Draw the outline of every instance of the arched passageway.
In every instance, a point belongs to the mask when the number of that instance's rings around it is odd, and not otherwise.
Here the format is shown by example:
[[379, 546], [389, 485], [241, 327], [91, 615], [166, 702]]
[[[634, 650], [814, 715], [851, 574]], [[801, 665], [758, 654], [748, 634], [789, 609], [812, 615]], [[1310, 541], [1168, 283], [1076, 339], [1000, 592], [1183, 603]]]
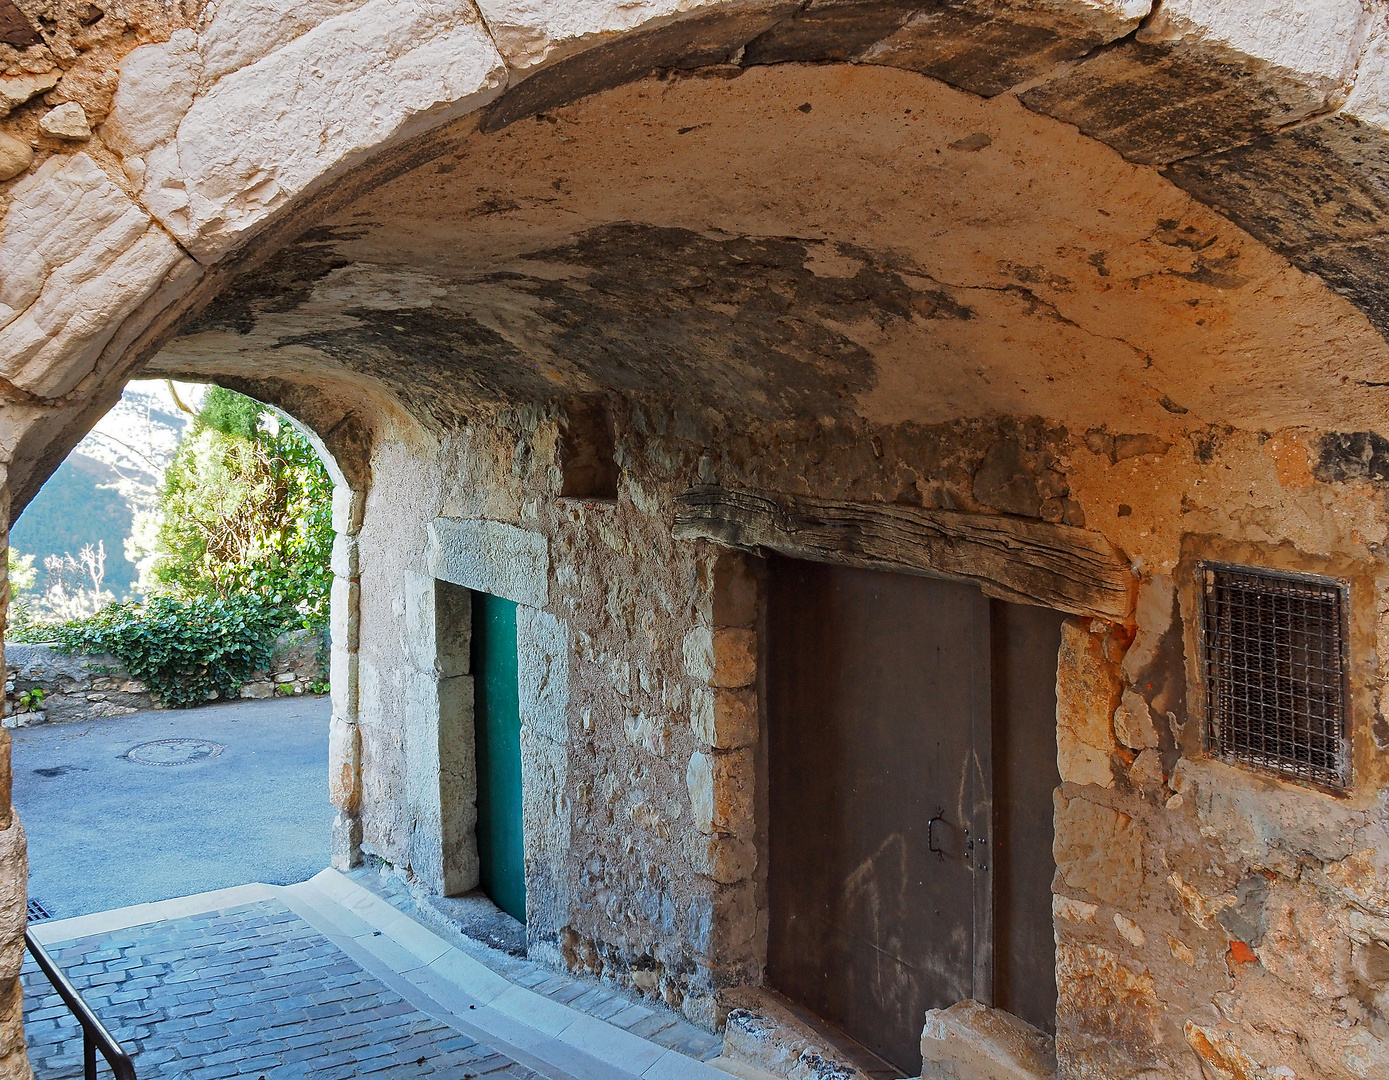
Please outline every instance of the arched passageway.
[[[781, 558], [963, 580], [982, 653], [1004, 671], [1002, 602], [1057, 612], [1058, 660], [1025, 693], [1054, 693], [1056, 780], [1041, 784], [1043, 833], [1006, 834], [1005, 792], [1029, 786], [981, 761], [1015, 743], [978, 735], [936, 821], [1053, 852], [1055, 880], [1034, 866], [1026, 904], [1045, 906], [1056, 985], [1055, 1048], [1063, 1077], [1261, 1073], [1278, 1065], [1359, 1078], [1383, 1049], [1380, 902], [1389, 847], [1373, 810], [1385, 780], [1379, 685], [1385, 343], [1377, 309], [1379, 24], [1358, 5], [1320, 4], [1300, 25], [1273, 11], [1264, 23], [1185, 5], [940, 6], [717, 6], [648, 26], [518, 25], [513, 11], [439, 20], [406, 4], [371, 25], [396, 68], [369, 68], [348, 48], [332, 96], [285, 103], [270, 82], [313, 87], [318, 57], [356, 25], [347, 11], [232, 71], [216, 26], [130, 54], [104, 138], [123, 164], [116, 184], [93, 157], [52, 157], [16, 183], [15, 206], [52, 214], [63, 182], [158, 221], [98, 270], [105, 322], [60, 326], [31, 300], [24, 358], [13, 370], [11, 492], [17, 503], [129, 371], [216, 379], [300, 414], [338, 457], [351, 484], [335, 564], [349, 612], [335, 626], [334, 794], [341, 862], [365, 848], [450, 893], [478, 881], [479, 768], [468, 590], [515, 604], [520, 827], [531, 954], [659, 997], [713, 1028], [734, 1008], [777, 1017], [759, 990], [767, 982], [843, 1024], [835, 1005], [785, 981], [785, 772], [786, 686], [834, 657], [777, 653]], [[1213, 741], [1205, 586], [1218, 563], [1307, 576], [1341, 587], [1339, 737], [1325, 784]], [[1007, 1008], [1007, 917], [975, 857], [949, 851], [967, 869], [970, 957], [939, 1001], [920, 990], [865, 989], [941, 1011], [961, 997]], [[938, 961], [891, 939], [890, 870], [872, 847], [843, 876], [850, 929], [909, 968]], [[991, 674], [992, 720], [939, 716], [918, 696], [905, 720], [991, 730], [1010, 709]], [[974, 1022], [968, 1009], [930, 1014], [927, 1062]], [[912, 1029], [850, 1032], [910, 1069]], [[351, 89], [385, 86], [388, 71], [408, 75], [401, 93], [352, 98]], [[149, 109], [182, 86], [178, 115]]]

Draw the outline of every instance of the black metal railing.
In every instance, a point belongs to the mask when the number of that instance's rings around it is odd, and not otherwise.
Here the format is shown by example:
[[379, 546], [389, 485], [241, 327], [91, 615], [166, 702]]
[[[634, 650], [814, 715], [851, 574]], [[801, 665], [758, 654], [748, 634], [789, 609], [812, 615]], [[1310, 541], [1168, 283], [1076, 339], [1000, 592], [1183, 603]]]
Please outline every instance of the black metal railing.
[[104, 1025], [96, 1016], [52, 958], [34, 936], [31, 930], [25, 929], [25, 942], [38, 965], [83, 1028], [85, 1080], [96, 1080], [97, 1074], [96, 1052], [100, 1050], [117, 1080], [137, 1080], [132, 1061]]

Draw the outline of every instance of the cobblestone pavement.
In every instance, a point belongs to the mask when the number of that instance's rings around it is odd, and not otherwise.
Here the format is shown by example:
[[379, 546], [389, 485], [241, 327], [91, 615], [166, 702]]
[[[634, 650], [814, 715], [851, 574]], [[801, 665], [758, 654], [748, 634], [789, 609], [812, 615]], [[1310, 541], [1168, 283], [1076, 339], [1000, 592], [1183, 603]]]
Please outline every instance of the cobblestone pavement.
[[[437, 1077], [525, 1080], [542, 1075], [421, 1011], [362, 968], [321, 933], [279, 902], [268, 900], [219, 911], [140, 926], [50, 946], [50, 953], [133, 1058], [140, 1080], [250, 1077], [264, 1080]], [[37, 1080], [61, 1080], [82, 1075], [80, 1028], [29, 956], [24, 967], [25, 1027]]]

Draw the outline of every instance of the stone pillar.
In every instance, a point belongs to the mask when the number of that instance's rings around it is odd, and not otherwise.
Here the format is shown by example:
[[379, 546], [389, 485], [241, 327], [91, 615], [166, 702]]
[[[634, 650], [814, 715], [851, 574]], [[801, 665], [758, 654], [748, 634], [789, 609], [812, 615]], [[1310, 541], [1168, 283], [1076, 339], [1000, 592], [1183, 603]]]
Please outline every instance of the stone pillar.
[[[27, 851], [23, 829], [17, 813], [12, 810], [11, 742], [9, 732], [0, 728], [0, 1080], [32, 1080], [33, 1074], [27, 1058], [22, 1020], [22, 995], [18, 974], [23, 960], [27, 901]], [[0, 563], [0, 632], [4, 629], [10, 594], [8, 578], [8, 544], [9, 500], [8, 487], [0, 485], [0, 529], [5, 557]], [[3, 640], [0, 636], [0, 672], [4, 671]]]
[[522, 816], [526, 874], [527, 933], [529, 954], [563, 965], [555, 945], [570, 918], [569, 878], [571, 813], [569, 790], [569, 736], [568, 725], [570, 638], [568, 625], [548, 612], [520, 604], [517, 609], [518, 697], [521, 724], [522, 784]]
[[362, 778], [361, 765], [361, 740], [358, 725], [358, 666], [360, 585], [358, 543], [364, 508], [364, 495], [339, 482], [333, 493], [333, 526], [336, 534], [332, 556], [333, 581], [330, 599], [331, 652], [330, 671], [332, 714], [330, 725], [330, 800], [337, 811], [331, 832], [331, 863], [334, 868], [345, 871], [360, 864], [362, 832], [360, 816]]
[[473, 723], [473, 678], [470, 672], [471, 594], [467, 589], [415, 572], [406, 572], [406, 634], [412, 670], [408, 673], [405, 728], [406, 796], [412, 820], [409, 863], [411, 871], [432, 893], [455, 896], [476, 887], [480, 876], [476, 837], [476, 753]]
[[755, 980], [765, 955], [764, 935], [759, 925], [754, 876], [759, 861], [756, 846], [756, 749], [760, 734], [757, 682], [758, 585], [750, 560], [739, 552], [717, 551], [712, 561], [712, 600], [707, 625], [690, 630], [684, 642], [685, 669], [693, 684], [691, 722], [697, 745], [685, 774], [691, 803], [693, 829], [685, 839], [692, 871], [711, 880], [712, 909], [706, 959], [712, 984], [705, 993], [686, 993], [684, 1011], [695, 1022], [714, 1029], [723, 1019], [715, 988]]

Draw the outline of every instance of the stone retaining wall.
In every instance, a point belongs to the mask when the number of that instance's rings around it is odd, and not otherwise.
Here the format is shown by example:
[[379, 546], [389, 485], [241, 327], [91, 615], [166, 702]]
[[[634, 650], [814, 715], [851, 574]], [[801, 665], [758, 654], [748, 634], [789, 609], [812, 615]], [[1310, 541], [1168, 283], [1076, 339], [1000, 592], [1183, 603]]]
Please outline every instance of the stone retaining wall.
[[[52, 643], [14, 643], [5, 646], [6, 675], [4, 728], [22, 727], [45, 722], [83, 721], [128, 715], [141, 710], [163, 707], [143, 683], [133, 678], [117, 658], [108, 654], [65, 655]], [[281, 635], [268, 670], [254, 672], [250, 680], [239, 689], [240, 698], [268, 698], [275, 694], [304, 694], [326, 679], [326, 652], [319, 632], [298, 630]], [[19, 695], [38, 687], [45, 694], [40, 708], [27, 710], [20, 704]]]

